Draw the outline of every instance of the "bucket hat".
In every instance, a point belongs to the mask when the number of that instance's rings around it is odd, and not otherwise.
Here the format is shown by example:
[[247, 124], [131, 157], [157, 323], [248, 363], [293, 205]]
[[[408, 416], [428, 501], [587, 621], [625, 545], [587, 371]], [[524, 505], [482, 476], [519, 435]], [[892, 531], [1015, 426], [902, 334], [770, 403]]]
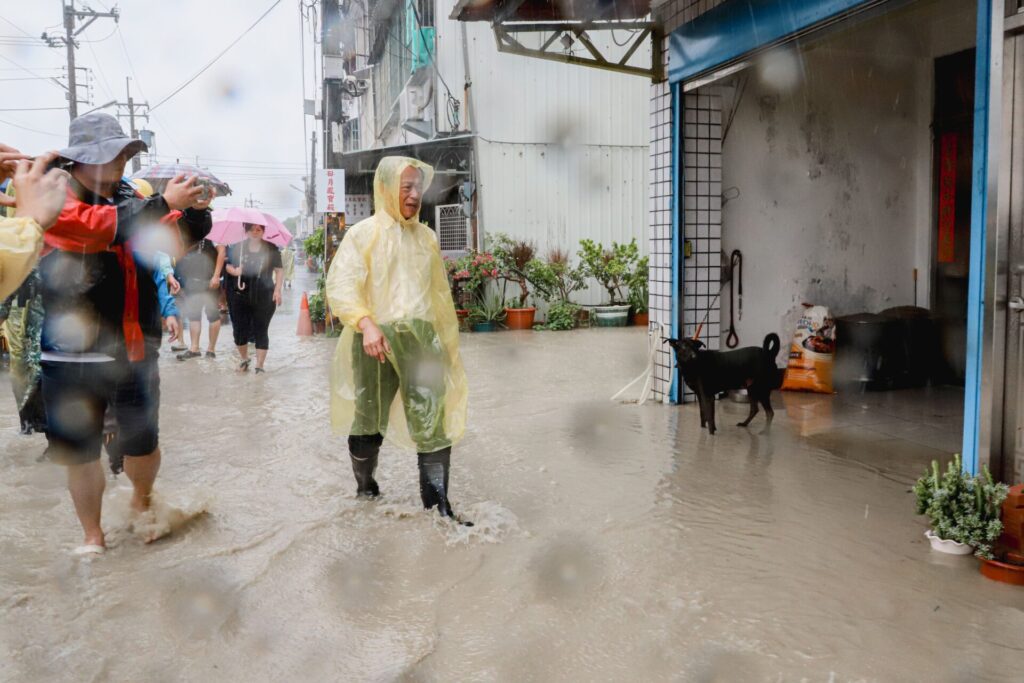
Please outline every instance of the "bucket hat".
[[108, 163], [126, 150], [130, 151], [129, 158], [143, 151], [148, 151], [148, 146], [141, 140], [131, 138], [125, 134], [117, 120], [111, 115], [97, 112], [83, 115], [76, 118], [71, 122], [69, 132], [69, 147], [58, 151], [59, 157], [83, 164], [100, 165]]

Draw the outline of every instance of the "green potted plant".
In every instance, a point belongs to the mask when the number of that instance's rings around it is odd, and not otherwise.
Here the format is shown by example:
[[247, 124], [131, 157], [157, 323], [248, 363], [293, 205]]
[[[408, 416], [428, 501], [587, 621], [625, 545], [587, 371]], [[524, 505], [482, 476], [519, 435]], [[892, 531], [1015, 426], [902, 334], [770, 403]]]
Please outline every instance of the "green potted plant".
[[982, 475], [972, 476], [963, 471], [960, 455], [956, 454], [943, 475], [937, 461], [933, 461], [930, 469], [913, 485], [917, 513], [927, 515], [932, 526], [926, 533], [933, 549], [941, 552], [964, 555], [973, 553], [980, 558], [993, 559], [992, 549], [1003, 528], [1000, 516], [1000, 507], [1009, 492], [1005, 484], [995, 483], [986, 466]]
[[519, 293], [506, 307], [507, 316], [505, 325], [510, 329], [515, 330], [532, 329], [537, 308], [529, 305], [530, 294], [528, 271], [536, 253], [536, 248], [532, 242], [524, 240], [516, 240], [503, 233], [497, 233], [492, 240], [492, 251], [501, 275], [507, 283], [511, 282], [519, 286]]
[[534, 259], [527, 265], [526, 274], [534, 289], [549, 305], [545, 324], [535, 325], [535, 329], [554, 330], [564, 330], [573, 329], [579, 325], [581, 313], [585, 313], [584, 309], [571, 301], [571, 295], [585, 286], [585, 279], [581, 268], [572, 266], [569, 256], [566, 252], [556, 248], [549, 252], [546, 259]]
[[505, 306], [499, 297], [493, 297], [489, 300], [481, 300], [470, 308], [467, 320], [473, 332], [488, 332], [495, 331], [506, 318]]
[[469, 277], [468, 270], [468, 254], [456, 259], [444, 257], [444, 262], [448, 278], [449, 285], [460, 326], [463, 326], [468, 315], [469, 309], [470, 294], [465, 289], [465, 284]]
[[314, 334], [321, 334], [325, 332], [326, 316], [326, 303], [323, 293], [318, 291], [308, 297], [309, 312]]
[[579, 255], [584, 274], [588, 277], [594, 278], [608, 292], [608, 303], [594, 308], [597, 325], [602, 327], [623, 326], [627, 324], [630, 307], [623, 288], [628, 288], [628, 281], [639, 259], [639, 251], [635, 238], [628, 244], [612, 243], [611, 248], [607, 249], [591, 240], [585, 239], [580, 242]]
[[323, 226], [319, 226], [311, 235], [304, 240], [303, 244], [305, 252], [307, 256], [307, 268], [311, 271], [316, 272], [319, 268], [319, 263], [323, 259], [325, 252], [325, 236]]
[[630, 275], [628, 283], [629, 291], [629, 300], [634, 325], [647, 327], [649, 323], [649, 297], [648, 270], [649, 259], [645, 256], [637, 261], [636, 266]]

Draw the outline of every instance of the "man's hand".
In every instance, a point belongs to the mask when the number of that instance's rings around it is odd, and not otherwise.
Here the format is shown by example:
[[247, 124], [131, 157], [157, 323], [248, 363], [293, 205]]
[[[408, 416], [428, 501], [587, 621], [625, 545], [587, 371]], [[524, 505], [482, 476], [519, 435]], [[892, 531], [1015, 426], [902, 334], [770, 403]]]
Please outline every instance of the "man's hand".
[[45, 230], [55, 223], [65, 203], [69, 173], [59, 169], [46, 170], [47, 165], [58, 156], [56, 152], [51, 152], [30, 162], [26, 160], [18, 160], [13, 182], [16, 197], [12, 198], [4, 196], [16, 205], [16, 215], [32, 218]]
[[180, 328], [180, 324], [177, 318], [172, 316], [165, 319], [165, 324], [169, 334], [169, 342], [174, 342], [179, 338], [181, 329]]
[[206, 210], [210, 207], [215, 197], [215, 193], [213, 189], [207, 186], [202, 187], [203, 194], [201, 194], [199, 199], [193, 204], [191, 208], [199, 210]]
[[182, 210], [193, 207], [203, 192], [203, 188], [196, 184], [196, 176], [190, 176], [186, 178], [185, 174], [179, 174], [169, 181], [163, 193], [164, 198], [169, 208], [173, 210]]
[[282, 293], [276, 288], [273, 295], [273, 301], [276, 306], [282, 306]]
[[363, 335], [363, 344], [364, 352], [371, 357], [375, 358], [382, 363], [386, 362], [386, 356], [392, 352], [390, 345], [377, 325], [368, 317], [364, 317], [359, 323], [359, 328]]
[[177, 295], [181, 289], [180, 283], [173, 274], [168, 274], [166, 278], [169, 290], [172, 295]]
[[29, 160], [30, 157], [13, 148], [0, 143], [0, 182], [12, 177], [16, 170], [18, 160]]
[[220, 284], [220, 277], [215, 276], [210, 279], [209, 286], [210, 290], [215, 290], [219, 288]]

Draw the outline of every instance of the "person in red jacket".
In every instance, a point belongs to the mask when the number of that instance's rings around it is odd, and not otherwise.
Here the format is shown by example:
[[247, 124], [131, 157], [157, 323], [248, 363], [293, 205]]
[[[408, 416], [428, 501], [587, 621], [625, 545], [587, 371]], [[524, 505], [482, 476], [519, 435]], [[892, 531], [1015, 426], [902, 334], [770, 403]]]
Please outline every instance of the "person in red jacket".
[[44, 312], [42, 336], [42, 393], [48, 421], [48, 457], [67, 467], [69, 491], [84, 532], [84, 544], [74, 551], [78, 554], [101, 554], [106, 547], [100, 516], [106, 479], [100, 462], [104, 412], [111, 405], [120, 429], [120, 445], [126, 457], [124, 469], [134, 488], [131, 508], [140, 513], [148, 510], [161, 456], [158, 441], [159, 378], [153, 361], [162, 333], [160, 313], [150, 265], [132, 255], [155, 250], [152, 245], [167, 228], [159, 222], [169, 211], [202, 208], [201, 188], [182, 176], [170, 181], [162, 194], [143, 198], [122, 178], [127, 160], [147, 147], [142, 141], [126, 137], [116, 119], [103, 113], [81, 115], [70, 123], [70, 145], [58, 153], [71, 175], [66, 203], [55, 225], [47, 232], [39, 268]]

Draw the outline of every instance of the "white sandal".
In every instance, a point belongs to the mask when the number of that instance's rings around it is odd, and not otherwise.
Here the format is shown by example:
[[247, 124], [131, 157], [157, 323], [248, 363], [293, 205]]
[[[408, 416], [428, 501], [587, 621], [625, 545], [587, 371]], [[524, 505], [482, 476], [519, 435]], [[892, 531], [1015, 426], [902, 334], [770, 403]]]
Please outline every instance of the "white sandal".
[[106, 552], [106, 548], [103, 546], [92, 544], [88, 544], [77, 547], [73, 551], [73, 555], [80, 556], [101, 555]]

